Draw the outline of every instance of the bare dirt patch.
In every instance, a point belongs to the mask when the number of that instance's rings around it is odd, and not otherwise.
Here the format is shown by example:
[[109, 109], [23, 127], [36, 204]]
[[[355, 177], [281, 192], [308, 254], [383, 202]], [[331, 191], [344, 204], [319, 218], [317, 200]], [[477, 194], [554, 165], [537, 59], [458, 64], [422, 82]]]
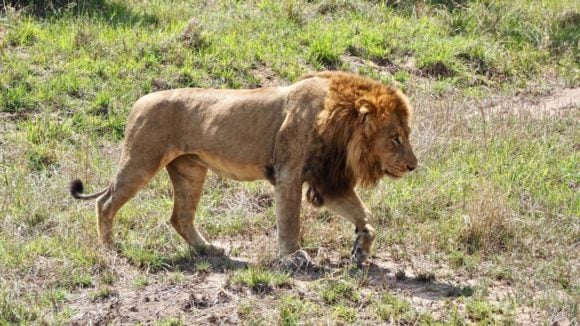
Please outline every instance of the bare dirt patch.
[[251, 70], [251, 74], [258, 79], [259, 83], [257, 86], [262, 87], [271, 87], [276, 86], [287, 85], [291, 84], [288, 81], [280, 79], [276, 73], [268, 67], [263, 65], [260, 65]]
[[394, 64], [389, 61], [381, 59], [373, 60], [368, 59], [364, 59], [359, 56], [352, 54], [344, 54], [340, 56], [341, 62], [347, 63], [352, 71], [358, 72], [362, 69], [366, 69], [369, 68], [378, 73], [379, 76], [392, 76], [398, 69]]
[[[111, 293], [107, 298], [99, 299], [91, 298], [91, 291], [86, 291], [71, 302], [71, 306], [76, 312], [72, 324], [107, 324], [142, 323], [149, 324], [162, 319], [173, 318], [178, 318], [187, 324], [211, 323], [228, 324], [238, 324], [239, 320], [235, 312], [240, 296], [227, 290], [227, 275], [222, 273], [191, 274], [179, 284], [173, 284], [163, 280], [163, 274], [151, 276], [150, 284], [143, 287], [131, 286], [130, 278], [118, 282], [118, 285], [111, 286]], [[129, 277], [136, 277], [143, 273], [136, 271]]]
[[540, 108], [552, 114], [559, 115], [564, 113], [570, 110], [578, 109], [580, 106], [580, 88], [572, 88], [570, 89], [564, 89], [557, 91], [551, 95], [540, 99], [540, 100], [537, 104]]
[[529, 114], [533, 117], [552, 116], [564, 116], [572, 113], [580, 107], [580, 88], [571, 88], [567, 89], [559, 89], [548, 95], [540, 97], [530, 98], [523, 96], [519, 96], [515, 98], [498, 98], [489, 100], [488, 103], [481, 103], [487, 107], [482, 108], [489, 114]]
[[[462, 300], [473, 295], [479, 279], [453, 274], [445, 264], [434, 263], [424, 256], [412, 257], [417, 263], [411, 268], [395, 262], [393, 258], [382, 254], [375, 257], [360, 271], [334, 252], [328, 258], [332, 263], [304, 271], [295, 271], [291, 277], [291, 284], [287, 287], [264, 292], [254, 292], [247, 288], [231, 285], [229, 281], [231, 270], [222, 269], [224, 260], [214, 260], [214, 269], [207, 273], [199, 273], [185, 265], [179, 268], [185, 277], [177, 283], [171, 280], [172, 270], [149, 274], [126, 263], [120, 264], [114, 268], [122, 270], [124, 277], [108, 287], [109, 293], [106, 298], [94, 298], [95, 289], [83, 289], [70, 300], [69, 306], [74, 312], [71, 324], [132, 324], [136, 323], [151, 324], [161, 320], [177, 319], [185, 324], [206, 325], [235, 325], [243, 322], [240, 310], [243, 304], [249, 304], [261, 314], [265, 323], [280, 323], [278, 305], [282, 296], [293, 295], [322, 304], [319, 287], [326, 282], [343, 278], [346, 272], [356, 279], [361, 295], [361, 309], [372, 304], [381, 293], [390, 293], [409, 302], [415, 311], [428, 313], [436, 319], [447, 318], [446, 313], [449, 302], [455, 302], [460, 310], [466, 310]], [[499, 306], [502, 299], [513, 294], [513, 289], [499, 281], [489, 286], [491, 304]], [[257, 257], [234, 259], [240, 263], [236, 268], [245, 268], [244, 264], [255, 264]], [[365, 308], [360, 315], [361, 320], [370, 323], [377, 318]], [[147, 276], [148, 284], [136, 286], [134, 280]], [[523, 311], [518, 311], [518, 320], [524, 321], [531, 317]], [[322, 314], [306, 320], [324, 322], [325, 318]], [[257, 251], [259, 244], [251, 243], [251, 247]], [[433, 273], [432, 277], [425, 277], [426, 271]]]

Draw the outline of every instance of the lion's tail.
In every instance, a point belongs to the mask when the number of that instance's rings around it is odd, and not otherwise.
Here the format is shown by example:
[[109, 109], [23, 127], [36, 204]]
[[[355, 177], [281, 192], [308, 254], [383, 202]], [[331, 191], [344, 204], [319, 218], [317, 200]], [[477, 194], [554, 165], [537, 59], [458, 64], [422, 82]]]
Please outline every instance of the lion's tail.
[[71, 196], [76, 199], [88, 200], [97, 198], [102, 195], [108, 190], [106, 189], [105, 189], [99, 192], [92, 194], [83, 194], [84, 188], [83, 184], [80, 179], [76, 179], [71, 182], [69, 187]]

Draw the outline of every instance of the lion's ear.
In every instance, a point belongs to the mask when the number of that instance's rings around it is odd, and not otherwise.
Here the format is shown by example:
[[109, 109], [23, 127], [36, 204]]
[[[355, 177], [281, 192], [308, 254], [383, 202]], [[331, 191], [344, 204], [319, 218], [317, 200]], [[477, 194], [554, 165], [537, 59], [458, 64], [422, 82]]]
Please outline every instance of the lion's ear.
[[359, 114], [360, 115], [366, 118], [368, 114], [372, 114], [376, 112], [376, 108], [375, 104], [366, 99], [358, 99], [355, 103], [355, 108]]
[[356, 101], [354, 107], [355, 105], [356, 110], [361, 118], [362, 118], [362, 121], [366, 123], [373, 114], [377, 112], [377, 108], [374, 103], [370, 102], [372, 101], [366, 100], [361, 98]]

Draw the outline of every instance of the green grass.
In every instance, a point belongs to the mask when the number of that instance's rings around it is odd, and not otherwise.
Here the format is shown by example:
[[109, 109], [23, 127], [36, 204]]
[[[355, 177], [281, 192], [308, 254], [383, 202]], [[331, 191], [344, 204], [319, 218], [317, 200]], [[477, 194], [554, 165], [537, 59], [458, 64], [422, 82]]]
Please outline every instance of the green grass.
[[[26, 15], [8, 14], [4, 24], [9, 29], [3, 47], [17, 51], [3, 51], [2, 56], [7, 72], [2, 74], [1, 107], [4, 112], [82, 111], [83, 115], [76, 117], [86, 130], [104, 135], [122, 136], [122, 128], [117, 127], [115, 117], [126, 114], [129, 106], [139, 95], [160, 88], [191, 86], [244, 87], [255, 86], [258, 81], [252, 73], [253, 69], [265, 66], [284, 79], [293, 80], [311, 68], [348, 67], [340, 55], [351, 51], [366, 59], [393, 62], [399, 73], [405, 70], [401, 61], [409, 56], [415, 59], [415, 68], [409, 72], [447, 80], [455, 87], [469, 87], [481, 85], [520, 87], [536, 77], [559, 72], [570, 84], [578, 85], [578, 75], [574, 71], [578, 54], [573, 33], [578, 9], [574, 1], [512, 2], [501, 1], [483, 2], [474, 1], [453, 11], [446, 11], [437, 6], [429, 6], [420, 14], [383, 5], [335, 3], [334, 10], [322, 10], [332, 3], [310, 4], [299, 1], [284, 3], [264, 1], [230, 4], [226, 2], [215, 4], [213, 10], [199, 14], [206, 7], [178, 3], [173, 8], [156, 1], [146, 6], [135, 1], [125, 5], [111, 1], [107, 6], [95, 1], [93, 5], [66, 10], [41, 20]], [[191, 29], [188, 42], [182, 34], [191, 16], [199, 20]], [[191, 37], [204, 44], [192, 47]], [[304, 16], [300, 24], [295, 23], [295, 15]], [[228, 20], [218, 19], [227, 11], [230, 16]]]
[[280, 324], [285, 325], [298, 325], [303, 318], [304, 315], [307, 314], [311, 315], [316, 312], [314, 312], [314, 304], [307, 300], [303, 300], [298, 297], [288, 295], [282, 297], [278, 307], [280, 316]]
[[267, 292], [279, 287], [290, 285], [290, 279], [288, 274], [274, 271], [259, 266], [257, 267], [250, 267], [246, 269], [233, 272], [231, 276], [230, 281], [232, 284], [245, 286], [258, 293]]
[[145, 275], [134, 280], [133, 281], [133, 286], [140, 289], [147, 287], [150, 283], [150, 281]]
[[166, 318], [168, 319], [163, 319], [156, 322], [155, 325], [160, 326], [181, 326], [186, 324], [180, 319], [178, 318]]
[[100, 288], [90, 294], [90, 296], [93, 301], [104, 300], [110, 297], [115, 294], [110, 288], [105, 286], [105, 287]]
[[387, 322], [392, 320], [397, 323], [413, 323], [417, 321], [416, 312], [412, 309], [410, 304], [407, 302], [387, 293], [383, 295], [375, 304], [375, 311], [377, 315], [382, 321]]
[[360, 294], [355, 285], [351, 280], [345, 279], [347, 280], [340, 280], [326, 283], [320, 291], [321, 297], [325, 303], [331, 304], [331, 305], [339, 303], [345, 300], [353, 302], [357, 302], [361, 300]]
[[206, 260], [200, 260], [196, 265], [196, 270], [200, 273], [207, 273], [211, 271], [212, 266], [210, 262]]
[[[513, 114], [495, 114], [489, 108], [489, 100], [502, 101], [515, 93], [531, 101], [560, 87], [580, 87], [578, 38], [580, 5], [573, 0], [374, 1], [321, 0], [188, 2], [93, 0], [53, 0], [54, 12], [41, 1], [6, 1], [21, 5], [18, 10], [0, 9], [0, 294], [0, 324], [59, 324], [74, 321], [79, 298], [91, 298], [91, 304], [105, 303], [117, 295], [117, 287], [139, 290], [169, 286], [186, 287], [198, 280], [223, 274], [240, 300], [238, 316], [246, 324], [405, 323], [411, 324], [524, 323], [528, 314], [534, 324], [561, 319], [573, 324], [578, 308], [577, 238], [580, 212], [578, 130], [578, 109], [571, 109], [558, 116], [535, 116], [526, 107]], [[126, 118], [133, 102], [147, 92], [178, 87], [248, 88], [296, 81], [303, 73], [325, 69], [355, 70], [379, 80], [398, 85], [410, 95], [416, 112], [413, 141], [421, 167], [400, 182], [385, 181], [376, 189], [358, 191], [374, 215], [377, 237], [372, 260], [398, 266], [378, 278], [376, 269], [352, 276], [341, 259], [348, 257], [354, 236], [352, 225], [327, 212], [304, 207], [302, 245], [333, 271], [312, 281], [270, 269], [275, 252], [275, 209], [271, 188], [265, 183], [237, 183], [209, 175], [195, 222], [209, 239], [222, 241], [231, 250], [230, 261], [211, 260], [187, 246], [168, 223], [172, 206], [171, 182], [163, 172], [120, 211], [115, 221], [116, 252], [105, 251], [97, 243], [93, 203], [73, 202], [66, 192], [68, 180], [81, 176], [90, 192], [104, 187], [116, 169]], [[419, 284], [422, 289], [467, 279], [474, 281], [446, 291], [460, 296], [436, 300], [433, 308], [417, 308], [413, 291], [397, 290], [397, 284]], [[195, 322], [178, 316], [161, 316], [158, 324], [189, 324]], [[511, 294], [498, 300], [492, 294], [507, 286]], [[241, 270], [234, 260], [250, 258], [250, 268]], [[524, 106], [515, 100], [507, 104], [508, 109]], [[294, 278], [309, 284], [305, 288], [294, 283]]]
[[348, 324], [355, 324], [358, 318], [358, 312], [355, 308], [338, 305], [339, 306], [334, 306], [332, 309], [333, 316], [338, 320], [344, 322]]

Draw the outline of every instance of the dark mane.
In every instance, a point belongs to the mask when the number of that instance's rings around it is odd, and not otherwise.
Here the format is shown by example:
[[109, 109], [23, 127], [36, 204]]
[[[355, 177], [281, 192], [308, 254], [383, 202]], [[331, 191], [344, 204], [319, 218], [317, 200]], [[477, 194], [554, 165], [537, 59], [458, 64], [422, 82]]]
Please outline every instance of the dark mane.
[[[329, 90], [325, 100], [325, 106], [319, 115], [313, 138], [314, 142], [305, 165], [304, 172], [305, 181], [309, 184], [307, 198], [313, 205], [318, 206], [322, 205], [325, 199], [340, 197], [359, 183], [365, 186], [374, 186], [384, 175], [377, 157], [370, 146], [377, 134], [391, 119], [392, 114], [402, 115], [407, 121], [411, 114], [411, 109], [401, 92], [376, 81], [353, 74], [342, 72], [323, 72], [308, 75], [304, 78], [320, 77], [330, 79]], [[364, 114], [359, 113], [361, 101], [371, 107], [371, 118], [366, 119]]]
[[324, 202], [324, 198], [336, 198], [343, 195], [350, 189], [356, 185], [356, 179], [353, 172], [347, 165], [347, 159], [346, 146], [326, 143], [319, 137], [317, 137], [315, 146], [311, 150], [306, 163], [304, 172], [305, 180], [309, 185], [307, 196], [308, 201], [315, 206], [321, 206]]

